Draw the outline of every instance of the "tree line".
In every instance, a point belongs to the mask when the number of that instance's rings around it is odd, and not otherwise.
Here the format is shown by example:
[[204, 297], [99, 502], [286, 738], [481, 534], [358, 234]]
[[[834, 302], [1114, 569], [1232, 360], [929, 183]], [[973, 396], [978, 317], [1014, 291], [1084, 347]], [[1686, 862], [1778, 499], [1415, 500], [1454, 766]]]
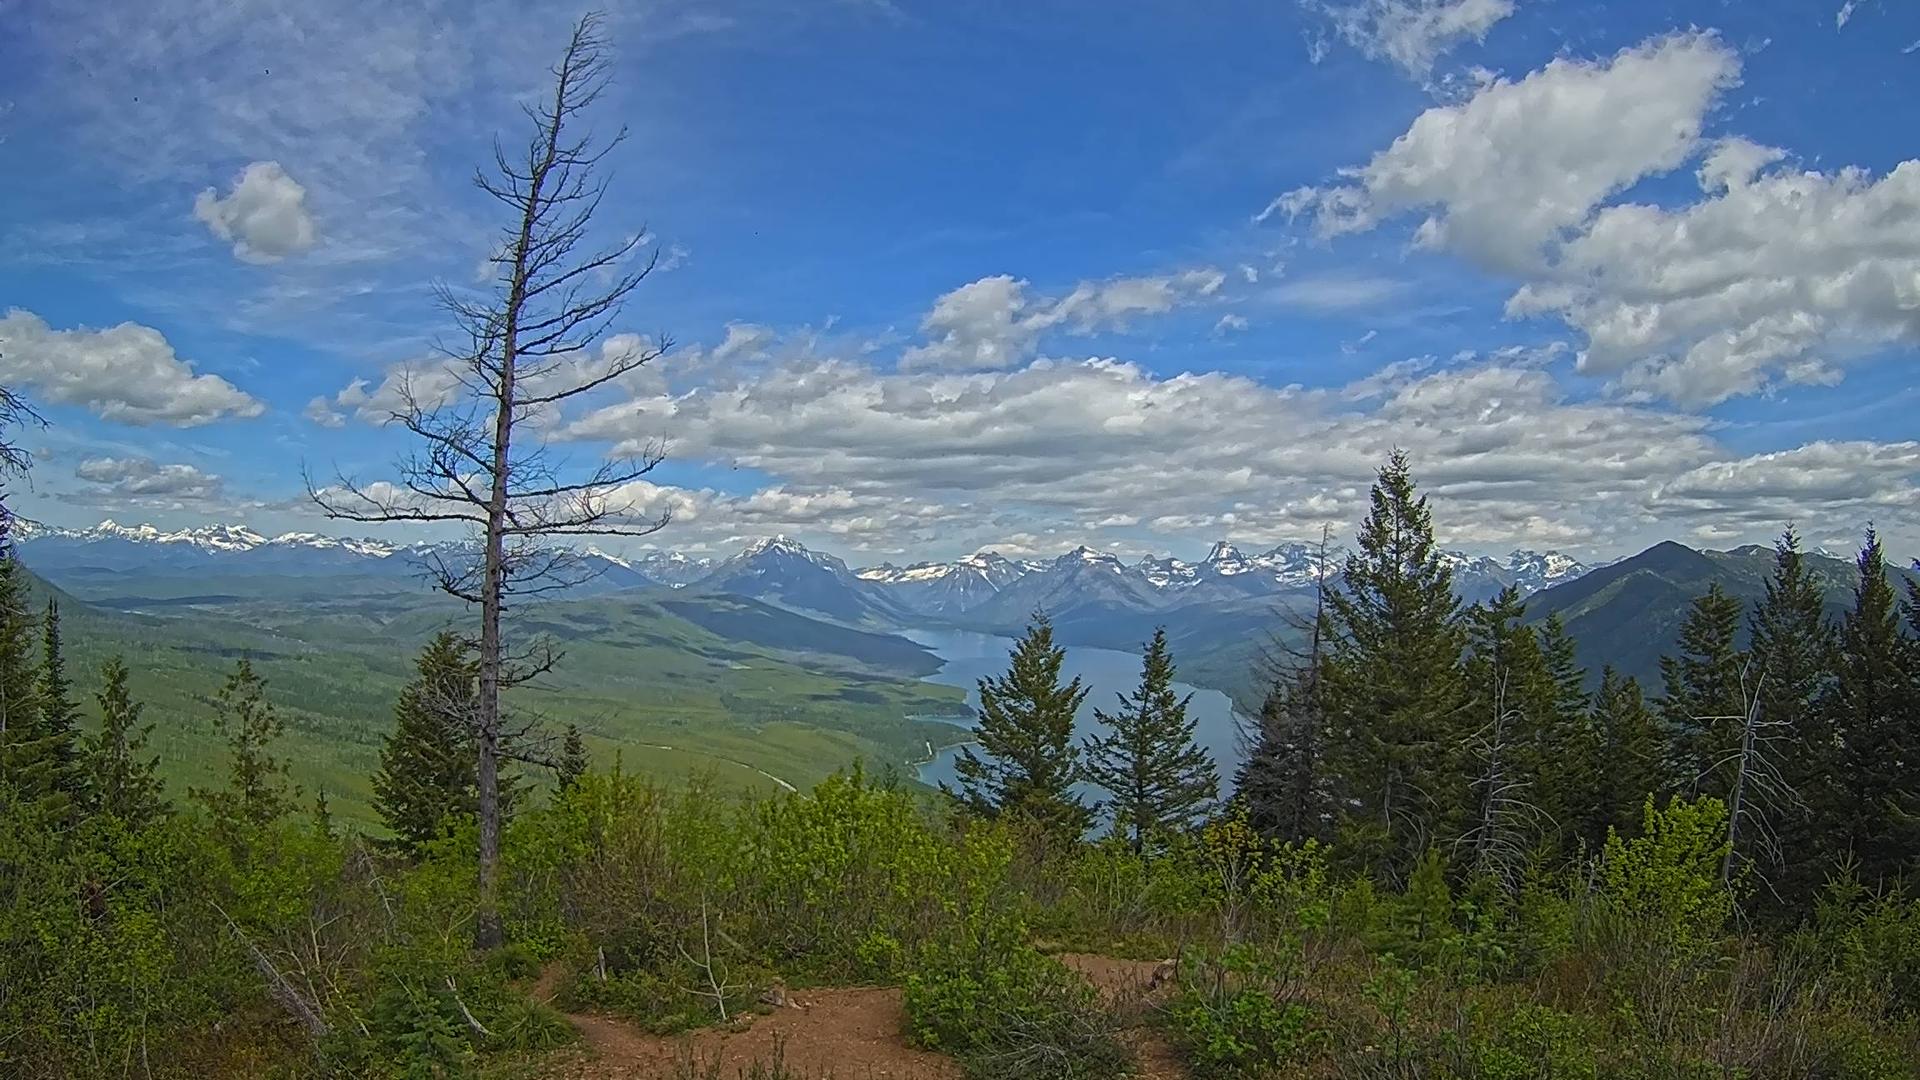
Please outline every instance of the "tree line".
[[[1776, 906], [1803, 911], [1828, 877], [1842, 869], [1872, 884], [1889, 884], [1913, 870], [1920, 840], [1920, 587], [1898, 596], [1871, 528], [1858, 555], [1852, 606], [1830, 621], [1794, 528], [1780, 536], [1763, 598], [1748, 610], [1716, 584], [1692, 603], [1654, 693], [1608, 666], [1591, 679], [1558, 615], [1529, 623], [1523, 598], [1511, 587], [1484, 603], [1461, 604], [1406, 454], [1396, 452], [1379, 471], [1354, 548], [1336, 573], [1323, 568], [1302, 646], [1282, 658], [1252, 725], [1231, 802], [1264, 834], [1280, 841], [1332, 843], [1352, 869], [1400, 885], [1433, 853], [1463, 874], [1513, 881], [1530, 865], [1598, 851], [1611, 831], [1633, 833], [1648, 799], [1715, 797], [1728, 807], [1726, 876], [1751, 875]], [[1061, 681], [1063, 654], [1042, 614], [1015, 645], [1007, 674], [980, 682], [975, 742], [957, 760], [959, 802], [979, 815], [1020, 813], [1078, 838], [1095, 814], [1075, 788], [1084, 782], [1107, 791], [1113, 826], [1139, 851], [1215, 809], [1216, 766], [1194, 740], [1194, 725], [1172, 687], [1173, 663], [1163, 631], [1146, 646], [1140, 687], [1114, 712], [1097, 713], [1108, 733], [1076, 745], [1072, 719], [1086, 693], [1078, 678]]]

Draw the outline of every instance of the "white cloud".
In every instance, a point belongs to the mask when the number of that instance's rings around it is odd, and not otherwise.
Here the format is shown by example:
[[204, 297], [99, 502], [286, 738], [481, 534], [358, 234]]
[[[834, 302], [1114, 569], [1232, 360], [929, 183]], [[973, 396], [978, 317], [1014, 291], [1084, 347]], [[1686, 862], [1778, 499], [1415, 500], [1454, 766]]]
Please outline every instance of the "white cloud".
[[1390, 61], [1414, 78], [1427, 78], [1437, 58], [1465, 41], [1482, 41], [1492, 26], [1514, 13], [1513, 0], [1354, 0], [1350, 2], [1328, 2], [1324, 0], [1303, 0], [1303, 7], [1329, 16], [1338, 35], [1371, 59]]
[[1741, 66], [1735, 53], [1711, 33], [1683, 33], [1655, 39], [1598, 62], [1559, 58], [1517, 82], [1494, 78], [1463, 103], [1429, 108], [1387, 149], [1347, 175], [1348, 183], [1296, 190], [1278, 198], [1267, 212], [1311, 215], [1323, 235], [1365, 231], [1400, 213], [1425, 210], [1429, 214], [1415, 235], [1419, 245], [1459, 252], [1497, 269], [1519, 273], [1539, 267], [1546, 244], [1584, 223], [1597, 205], [1645, 176], [1677, 168], [1694, 151], [1707, 111], [1722, 90], [1735, 83]]
[[1133, 316], [1163, 314], [1219, 294], [1227, 277], [1215, 268], [1200, 268], [1163, 275], [1081, 282], [1065, 297], [1054, 299], [1030, 296], [1027, 282], [1008, 275], [991, 276], [968, 283], [940, 297], [921, 324], [927, 343], [908, 349], [901, 358], [904, 367], [967, 370], [999, 370], [1013, 367], [1031, 358], [1042, 334], [1059, 327], [1078, 334], [1125, 326]]
[[1266, 296], [1284, 306], [1319, 312], [1338, 312], [1376, 306], [1404, 291], [1404, 283], [1388, 277], [1346, 274], [1330, 274], [1286, 281], [1269, 290]]
[[[1164, 548], [1221, 533], [1256, 543], [1312, 535], [1323, 522], [1343, 531], [1362, 515], [1372, 470], [1395, 445], [1415, 453], [1419, 477], [1436, 498], [1436, 521], [1448, 543], [1556, 546], [1612, 554], [1721, 513], [1693, 491], [1713, 468], [1753, 470], [1762, 466], [1719, 445], [1707, 419], [1624, 400], [1569, 399], [1541, 358], [1563, 351], [1551, 348], [1397, 364], [1348, 386], [1309, 391], [1218, 372], [1163, 376], [1117, 360], [1037, 361], [1007, 372], [884, 371], [863, 361], [813, 355], [593, 410], [561, 429], [561, 438], [614, 443], [671, 435], [675, 460], [731, 462], [774, 478], [779, 495], [703, 511], [703, 530], [754, 532], [753, 525], [887, 549], [958, 551], [1022, 536], [1037, 550], [1063, 522], [1143, 521], [1132, 539]], [[1897, 469], [1910, 447], [1866, 444], [1832, 456], [1830, 487], [1881, 501], [1876, 520], [1920, 541], [1920, 511]], [[1772, 502], [1746, 526], [1755, 539], [1831, 504], [1819, 491]]]
[[[1735, 136], [1701, 142], [1707, 111], [1740, 74], [1738, 57], [1712, 34], [1687, 33], [1651, 40], [1601, 63], [1559, 59], [1517, 82], [1492, 81], [1463, 103], [1427, 110], [1400, 138], [1340, 184], [1289, 192], [1269, 210], [1310, 215], [1324, 235], [1367, 230], [1404, 211], [1426, 212], [1415, 242], [1454, 252], [1525, 282], [1506, 304], [1509, 317], [1552, 315], [1586, 336], [1579, 366], [1633, 393], [1700, 407], [1786, 383], [1827, 384], [1840, 380], [1848, 364], [1894, 343], [1920, 341], [1920, 160], [1903, 162], [1881, 177], [1854, 167], [1825, 172], [1787, 165], [1787, 151]], [[1673, 206], [1614, 201], [1639, 179], [1675, 172], [1697, 158], [1698, 201]]]
[[197, 426], [225, 418], [251, 418], [263, 413], [266, 406], [217, 375], [195, 373], [192, 364], [179, 358], [159, 330], [129, 322], [102, 330], [87, 329], [53, 330], [36, 314], [15, 308], [0, 319], [0, 380], [11, 386], [24, 389], [46, 401], [83, 407], [103, 418], [135, 425]]
[[98, 457], [83, 460], [76, 467], [74, 476], [96, 486], [96, 495], [134, 502], [153, 502], [188, 503], [214, 500], [222, 494], [223, 485], [220, 477], [206, 473], [189, 464], [162, 464], [146, 458], [132, 457]]
[[1762, 389], [1776, 381], [1822, 383], [1838, 380], [1844, 363], [1887, 343], [1920, 341], [1920, 160], [1904, 162], [1881, 178], [1850, 167], [1830, 174], [1784, 167], [1762, 172], [1784, 155], [1739, 139], [1720, 143], [1699, 171], [1706, 199], [1677, 209], [1631, 204], [1608, 207], [1562, 249], [1547, 274], [1519, 290], [1507, 305], [1510, 315], [1554, 314], [1588, 336], [1582, 369], [1620, 379], [1626, 386], [1689, 404], [1708, 404]]
[[1213, 328], [1213, 336], [1222, 337], [1232, 333], [1246, 331], [1249, 327], [1251, 322], [1245, 317], [1239, 314], [1229, 313], [1221, 316]]
[[310, 249], [316, 241], [315, 225], [306, 207], [306, 189], [286, 172], [277, 161], [257, 161], [247, 166], [235, 179], [227, 195], [219, 196], [213, 188], [204, 189], [195, 199], [192, 213], [220, 239], [232, 242], [235, 256], [245, 261], [260, 263], [273, 262]]
[[324, 396], [316, 396], [309, 401], [302, 414], [307, 420], [321, 427], [338, 429], [346, 424], [346, 416], [334, 407], [335, 403]]

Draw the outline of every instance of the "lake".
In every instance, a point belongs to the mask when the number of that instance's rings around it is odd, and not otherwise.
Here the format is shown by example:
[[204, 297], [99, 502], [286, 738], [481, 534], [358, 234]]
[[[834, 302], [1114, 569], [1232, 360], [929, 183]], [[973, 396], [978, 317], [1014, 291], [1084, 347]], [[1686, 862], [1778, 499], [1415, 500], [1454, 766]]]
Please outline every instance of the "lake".
[[[1141, 655], [1116, 650], [1068, 645], [1061, 678], [1079, 677], [1089, 691], [1076, 716], [1076, 737], [1083, 738], [1107, 731], [1093, 716], [1096, 708], [1111, 712], [1119, 711], [1118, 694], [1130, 694], [1138, 687], [1141, 671]], [[904, 634], [933, 652], [946, 663], [939, 672], [926, 677], [926, 681], [966, 688], [969, 706], [978, 707], [977, 679], [1005, 674], [1014, 642], [1012, 638], [971, 632], [940, 630], [913, 630]], [[1192, 695], [1187, 707], [1189, 717], [1196, 721], [1196, 741], [1214, 757], [1226, 793], [1242, 756], [1235, 710], [1229, 697], [1220, 691], [1174, 683], [1177, 692]], [[953, 746], [936, 750], [931, 760], [918, 768], [919, 778], [928, 785], [958, 784], [954, 766], [961, 747]], [[1094, 790], [1081, 784], [1083, 794]], [[961, 729], [955, 739], [966, 737]]]

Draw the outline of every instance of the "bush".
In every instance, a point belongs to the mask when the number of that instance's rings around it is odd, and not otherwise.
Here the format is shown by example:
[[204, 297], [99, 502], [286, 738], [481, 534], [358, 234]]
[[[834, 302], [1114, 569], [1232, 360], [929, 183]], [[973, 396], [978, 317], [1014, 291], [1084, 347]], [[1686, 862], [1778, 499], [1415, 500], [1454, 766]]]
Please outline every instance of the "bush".
[[978, 1080], [1105, 1080], [1128, 1072], [1132, 1057], [1118, 1036], [1118, 1024], [1102, 1009], [1092, 988], [1058, 962], [1026, 947], [1009, 951], [994, 961], [948, 953], [936, 947], [921, 953], [921, 969], [908, 977], [905, 996], [910, 1038], [918, 1045], [953, 1055]]
[[1180, 991], [1170, 1004], [1168, 1014], [1172, 1031], [1199, 1077], [1262, 1077], [1299, 1062], [1323, 1040], [1324, 1032], [1315, 1026], [1311, 1008], [1287, 997], [1286, 962], [1269, 951], [1245, 944], [1228, 947], [1217, 961], [1182, 963]]
[[1007, 835], [988, 826], [969, 830], [958, 843], [951, 881], [953, 889], [939, 931], [913, 952], [904, 997], [910, 1038], [918, 1045], [957, 1056], [972, 1077], [1047, 1080], [1095, 1080], [1125, 1073], [1130, 1059], [1111, 1018], [1102, 1010], [1092, 987], [1058, 962], [1033, 949], [1007, 878], [1013, 852]]
[[1542, 1005], [1524, 1005], [1484, 1027], [1477, 1025], [1466, 1056], [1472, 1076], [1479, 1080], [1593, 1080], [1599, 1075], [1593, 1047], [1601, 1042], [1594, 1025], [1575, 1016]]

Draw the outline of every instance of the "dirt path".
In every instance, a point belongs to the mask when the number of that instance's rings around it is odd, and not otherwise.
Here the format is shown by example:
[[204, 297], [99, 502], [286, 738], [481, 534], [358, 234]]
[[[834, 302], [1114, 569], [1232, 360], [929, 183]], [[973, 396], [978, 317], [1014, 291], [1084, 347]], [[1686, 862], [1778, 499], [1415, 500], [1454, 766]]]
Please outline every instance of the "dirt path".
[[[677, 1080], [680, 1076], [693, 1080], [738, 1080], [755, 1064], [770, 1065], [779, 1053], [794, 1080], [958, 1080], [962, 1073], [951, 1059], [907, 1046], [902, 1035], [901, 992], [896, 988], [864, 989], [825, 989], [792, 993], [792, 1005], [753, 1017], [742, 1031], [703, 1030], [676, 1036], [654, 1036], [620, 1020], [588, 1014], [568, 1015], [589, 1050], [590, 1060], [575, 1061], [549, 1074], [554, 1080]], [[682, 1062], [695, 1066], [691, 1071], [680, 1070]]]
[[1055, 958], [1090, 982], [1111, 1009], [1136, 1021], [1130, 1031], [1138, 1065], [1136, 1080], [1188, 1080], [1190, 1074], [1158, 1026], [1138, 1022], [1164, 1003], [1171, 991], [1171, 972], [1163, 969], [1166, 962], [1131, 960], [1096, 954], [1062, 953]]
[[[584, 1050], [546, 1074], [547, 1080], [742, 1080], [754, 1065], [770, 1066], [778, 1054], [788, 1070], [782, 1080], [959, 1080], [963, 1073], [952, 1059], [910, 1047], [903, 1038], [904, 1019], [899, 988], [822, 989], [790, 992], [790, 1005], [750, 1018], [743, 1030], [702, 1030], [674, 1036], [655, 1036], [619, 1019], [589, 1014], [567, 1014], [584, 1042]], [[1166, 987], [1154, 984], [1158, 962], [1125, 960], [1090, 954], [1064, 954], [1058, 958], [1093, 984], [1113, 1008], [1144, 1013], [1165, 998]], [[1159, 1032], [1147, 1026], [1132, 1032], [1139, 1061], [1137, 1080], [1187, 1080], [1189, 1075]], [[550, 1002], [559, 984], [560, 968], [550, 965], [533, 987], [534, 997]]]

